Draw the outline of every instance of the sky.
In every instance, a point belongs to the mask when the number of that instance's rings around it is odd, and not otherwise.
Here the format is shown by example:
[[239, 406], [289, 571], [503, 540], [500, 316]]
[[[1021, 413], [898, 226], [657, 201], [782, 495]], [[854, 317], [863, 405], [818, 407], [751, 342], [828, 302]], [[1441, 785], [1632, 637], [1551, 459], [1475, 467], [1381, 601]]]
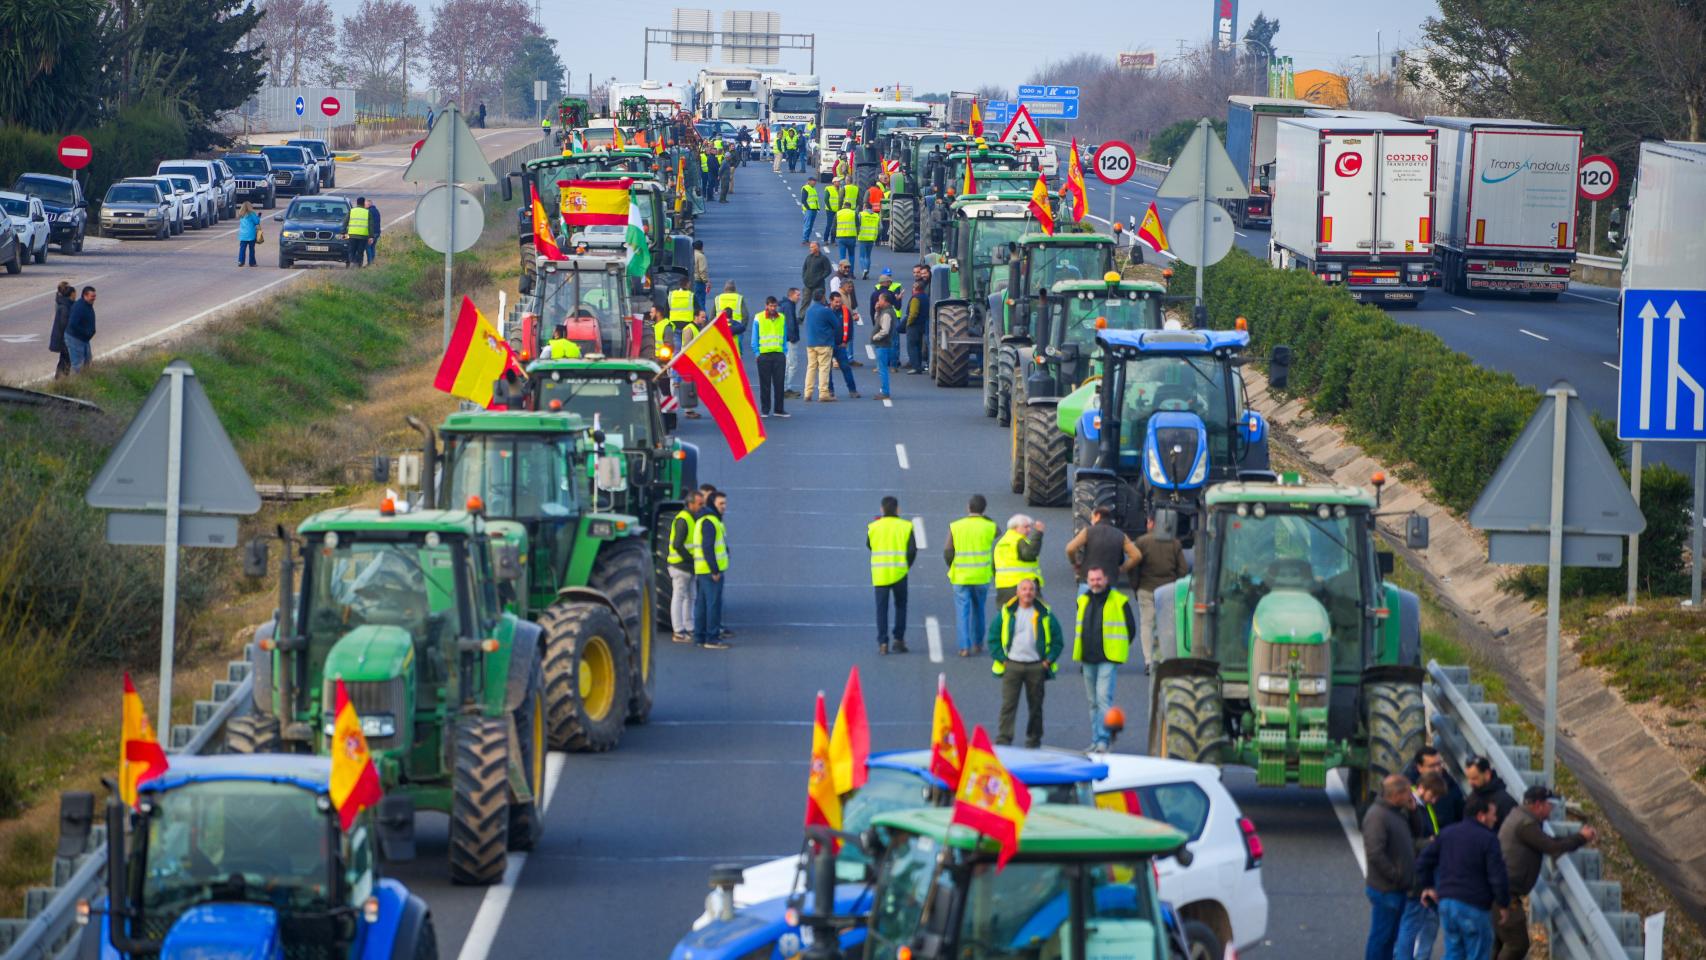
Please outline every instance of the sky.
[[[1207, 39], [1220, 0], [1068, 0], [1043, 4], [1033, 0], [851, 0], [838, 4], [797, 0], [742, 0], [738, 8], [691, 0], [685, 5], [712, 10], [716, 26], [724, 9], [771, 10], [780, 13], [782, 33], [816, 33], [816, 71], [825, 86], [859, 89], [894, 83], [910, 84], [917, 93], [973, 89], [982, 84], [1016, 86], [1044, 63], [1082, 52], [1156, 51], [1162, 59], [1178, 54], [1180, 40], [1193, 47]], [[1435, 0], [1237, 0], [1237, 34], [1239, 38], [1259, 11], [1282, 22], [1274, 43], [1281, 55], [1292, 55], [1296, 69], [1331, 68], [1352, 57], [1417, 45], [1423, 20], [1438, 13]], [[674, 5], [642, 0], [539, 0], [547, 29], [555, 39], [576, 90], [584, 89], [589, 71], [596, 82], [641, 80], [644, 29], [670, 27]], [[667, 46], [652, 46], [650, 77], [690, 85], [701, 64], [670, 62]], [[797, 73], [810, 72], [806, 51], [784, 51], [779, 66]], [[330, 0], [339, 17], [352, 13], [359, 0]], [[430, 0], [415, 0], [427, 20]]]

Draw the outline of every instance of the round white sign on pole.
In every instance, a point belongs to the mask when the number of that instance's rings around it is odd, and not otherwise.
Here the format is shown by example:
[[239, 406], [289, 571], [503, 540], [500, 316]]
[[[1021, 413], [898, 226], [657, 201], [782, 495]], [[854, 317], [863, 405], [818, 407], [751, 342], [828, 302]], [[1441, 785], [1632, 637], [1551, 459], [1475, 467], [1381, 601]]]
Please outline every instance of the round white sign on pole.
[[[1168, 247], [1181, 261], [1196, 267], [1213, 264], [1225, 257], [1233, 245], [1234, 229], [1229, 215], [1218, 202], [1191, 201], [1175, 212], [1167, 226]], [[1204, 252], [1203, 238], [1205, 230], [1207, 235], [1206, 262], [1202, 260]]]
[[1099, 179], [1110, 185], [1117, 185], [1128, 181], [1135, 173], [1135, 150], [1131, 145], [1114, 139], [1101, 144], [1093, 159], [1093, 168]]
[[454, 216], [454, 249], [448, 252], [458, 253], [470, 249], [481, 235], [484, 219], [484, 210], [478, 198], [461, 187], [440, 185], [429, 190], [416, 205], [414, 221], [417, 234], [426, 245], [438, 252], [445, 252], [451, 238], [451, 223]]
[[1579, 196], [1590, 201], [1600, 201], [1608, 198], [1616, 191], [1620, 180], [1618, 168], [1613, 160], [1604, 155], [1591, 155], [1582, 159], [1578, 169]]

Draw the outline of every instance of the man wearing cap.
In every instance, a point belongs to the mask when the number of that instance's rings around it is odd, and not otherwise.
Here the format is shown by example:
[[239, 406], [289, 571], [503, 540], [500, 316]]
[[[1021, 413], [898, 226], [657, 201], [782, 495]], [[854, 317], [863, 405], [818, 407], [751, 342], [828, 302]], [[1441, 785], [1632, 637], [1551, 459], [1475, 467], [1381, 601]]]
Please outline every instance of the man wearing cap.
[[1555, 837], [1545, 831], [1544, 826], [1550, 819], [1556, 794], [1544, 786], [1531, 786], [1524, 792], [1521, 804], [1508, 814], [1498, 833], [1499, 845], [1509, 873], [1511, 908], [1494, 928], [1493, 951], [1494, 960], [1520, 960], [1528, 955], [1529, 948], [1527, 900], [1538, 879], [1543, 857], [1557, 857], [1597, 841], [1597, 833], [1592, 826], [1583, 826], [1575, 836]]

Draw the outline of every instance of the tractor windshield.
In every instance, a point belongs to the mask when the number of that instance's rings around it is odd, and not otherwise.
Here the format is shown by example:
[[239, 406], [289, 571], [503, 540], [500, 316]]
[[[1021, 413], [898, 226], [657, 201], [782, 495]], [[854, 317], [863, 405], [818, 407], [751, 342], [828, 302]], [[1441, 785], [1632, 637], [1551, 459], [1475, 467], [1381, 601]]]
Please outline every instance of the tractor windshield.
[[1326, 609], [1332, 632], [1332, 657], [1335, 664], [1360, 664], [1363, 602], [1362, 565], [1358, 552], [1360, 514], [1351, 515], [1322, 506], [1329, 516], [1287, 510], [1283, 505], [1263, 504], [1256, 510], [1222, 511], [1216, 519], [1213, 535], [1223, 538], [1219, 549], [1209, 555], [1217, 557], [1218, 569], [1210, 574], [1218, 603], [1213, 640], [1215, 657], [1226, 667], [1236, 670], [1248, 667], [1249, 633], [1257, 603], [1273, 590], [1293, 590], [1311, 594]]
[[1065, 316], [1058, 335], [1059, 342], [1076, 344], [1086, 352], [1093, 351], [1099, 321], [1106, 320], [1105, 329], [1116, 330], [1161, 329], [1162, 321], [1159, 297], [1149, 293], [1117, 293], [1107, 296], [1091, 293], [1068, 295], [1055, 316]]
[[620, 275], [597, 269], [591, 270], [547, 271], [543, 277], [543, 291], [539, 318], [539, 341], [543, 342], [552, 338], [556, 324], [566, 322], [568, 338], [577, 342], [583, 354], [599, 353], [618, 356], [625, 348], [622, 323], [623, 291]]
[[1150, 414], [1161, 411], [1188, 411], [1201, 417], [1208, 434], [1208, 452], [1212, 464], [1223, 465], [1234, 461], [1236, 418], [1244, 408], [1242, 381], [1222, 361], [1211, 355], [1154, 354], [1124, 362], [1123, 392], [1121, 397], [1119, 451], [1122, 464], [1135, 468], [1139, 465]]
[[914, 114], [899, 115], [891, 114], [879, 114], [876, 124], [876, 132], [880, 134], [902, 128], [917, 128], [925, 125], [926, 116]]
[[446, 433], [446, 503], [464, 503], [471, 494], [481, 497], [489, 516], [520, 519], [569, 517], [576, 514], [574, 482], [570, 474], [571, 452], [568, 434], [464, 434]]
[[356, 539], [355, 534], [325, 533], [307, 554], [305, 627], [313, 654], [319, 657], [350, 630], [363, 625], [399, 626], [419, 643], [461, 634], [473, 626], [458, 620], [457, 568], [461, 539], [447, 540], [434, 534], [415, 539]]
[[319, 807], [315, 793], [294, 784], [249, 780], [225, 780], [194, 783], [150, 795], [152, 810], [135, 841], [146, 845], [132, 864], [131, 878], [145, 917], [141, 932], [151, 940], [163, 935], [175, 918], [196, 905], [212, 901], [244, 901], [270, 905], [289, 912], [324, 911], [336, 905], [334, 844], [341, 842], [334, 818]]
[[594, 422], [606, 432], [607, 440], [629, 450], [648, 447], [652, 444], [651, 399], [647, 382], [611, 376], [599, 377], [566, 376], [560, 379], [554, 373], [541, 381], [537, 409], [550, 409], [551, 400], [562, 400], [562, 410], [578, 414], [589, 423]]
[[974, 268], [985, 268], [994, 265], [994, 252], [997, 248], [1016, 242], [1019, 237], [1034, 227], [1030, 218], [1012, 219], [979, 218], [973, 220], [971, 251], [971, 263]]
[[1035, 246], [1029, 254], [1029, 274], [1023, 287], [1028, 291], [1052, 288], [1055, 283], [1061, 281], [1100, 280], [1112, 266], [1112, 244], [1073, 246], [1050, 243]]

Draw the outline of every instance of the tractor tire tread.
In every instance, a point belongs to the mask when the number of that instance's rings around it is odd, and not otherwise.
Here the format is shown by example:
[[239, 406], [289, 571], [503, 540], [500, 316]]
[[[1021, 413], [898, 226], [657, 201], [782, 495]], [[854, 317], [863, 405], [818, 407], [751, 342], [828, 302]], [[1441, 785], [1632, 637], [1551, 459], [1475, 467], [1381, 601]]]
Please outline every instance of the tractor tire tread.
[[280, 752], [282, 748], [281, 726], [277, 718], [252, 714], [231, 718], [227, 723], [225, 733], [227, 754], [254, 754]]
[[454, 732], [452, 802], [449, 824], [448, 856], [452, 883], [467, 885], [490, 885], [500, 880], [507, 865], [509, 814], [509, 789], [507, 777], [507, 732], [504, 720], [486, 717], [473, 717], [459, 721]]
[[655, 647], [643, 639], [649, 636], [655, 641], [655, 606], [656, 596], [655, 569], [651, 550], [646, 541], [630, 539], [606, 545], [595, 564], [589, 578], [589, 585], [609, 598], [620, 613], [626, 638], [629, 679], [626, 713], [628, 722], [644, 724], [652, 708], [656, 673], [647, 661], [655, 657]]
[[548, 741], [551, 748], [576, 752], [603, 752], [612, 749], [620, 740], [623, 726], [621, 710], [614, 708], [606, 719], [594, 719], [586, 713], [579, 694], [579, 671], [582, 646], [588, 636], [603, 635], [612, 648], [612, 656], [619, 658], [616, 673], [619, 703], [626, 703], [628, 677], [621, 621], [616, 614], [601, 604], [581, 601], [559, 601], [544, 611], [537, 621], [545, 633], [544, 679], [546, 698]]
[[1071, 457], [1072, 438], [1058, 427], [1055, 408], [1047, 406], [1026, 408], [1024, 442], [1024, 492], [1028, 505], [1056, 507], [1068, 504], [1068, 468]]
[[963, 343], [944, 345], [940, 342], [942, 338], [962, 340], [968, 336], [971, 326], [971, 314], [968, 306], [961, 304], [951, 304], [940, 307], [935, 314], [933, 335], [935, 339], [930, 348], [930, 365], [933, 377], [938, 387], [964, 387], [969, 377], [968, 345]]
[[[1216, 763], [1218, 759], [1220, 746], [1225, 742], [1224, 706], [1218, 677], [1192, 676], [1167, 677], [1160, 681], [1157, 705], [1165, 731], [1164, 756], [1194, 762]], [[1156, 721], [1151, 718], [1152, 731]]]

